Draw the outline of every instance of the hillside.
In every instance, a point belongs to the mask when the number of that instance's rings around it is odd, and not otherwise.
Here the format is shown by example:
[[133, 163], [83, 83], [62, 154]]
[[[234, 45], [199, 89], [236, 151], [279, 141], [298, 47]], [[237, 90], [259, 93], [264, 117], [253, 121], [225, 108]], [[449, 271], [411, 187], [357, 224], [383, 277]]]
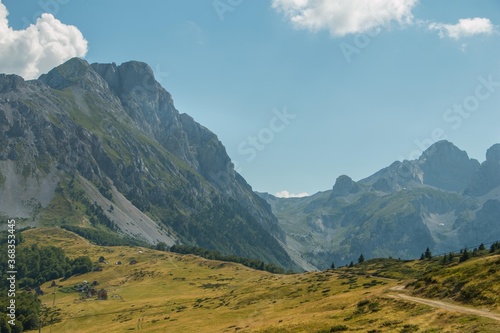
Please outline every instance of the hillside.
[[[399, 292], [394, 290], [404, 286], [407, 279], [415, 277], [428, 267], [433, 261], [404, 262], [379, 260], [350, 268], [290, 275], [277, 275], [249, 269], [240, 265], [208, 260], [189, 255], [180, 255], [137, 247], [105, 247], [92, 245], [82, 238], [61, 229], [34, 229], [23, 232], [26, 241], [20, 247], [36, 243], [62, 247], [71, 258], [83, 255], [91, 257], [103, 270], [56, 281], [57, 287], [51, 287], [50, 281], [41, 286], [45, 294], [41, 296], [46, 322], [52, 321], [51, 332], [91, 332], [104, 329], [108, 332], [138, 331], [151, 332], [167, 331], [178, 332], [325, 332], [349, 331], [372, 332], [497, 332], [500, 328], [500, 321], [420, 304], [395, 297]], [[86, 298], [71, 288], [85, 280], [99, 282], [98, 287], [108, 291], [108, 300], [97, 300], [97, 296]], [[398, 280], [373, 275], [402, 274]], [[481, 265], [484, 259], [472, 260], [468, 263]], [[102, 255], [105, 259], [104, 263], [98, 264], [97, 260]], [[500, 314], [498, 297], [495, 312]], [[138, 263], [130, 265], [130, 259], [135, 259]], [[493, 275], [498, 279], [498, 271]], [[119, 260], [123, 265], [116, 265]]]
[[303, 198], [277, 198], [269, 194], [260, 194], [270, 205], [286, 235], [286, 244], [311, 264], [321, 269], [329, 267], [332, 261], [342, 265], [358, 258], [361, 253], [367, 258], [390, 257], [406, 259], [416, 259], [427, 246], [435, 253], [444, 253], [493, 241], [500, 239], [500, 180], [500, 144], [493, 145], [486, 153], [486, 161], [480, 164], [448, 141], [440, 141], [428, 148], [418, 160], [396, 162], [370, 176], [357, 182], [345, 175], [338, 177], [332, 189]]
[[67, 226], [83, 234], [98, 233], [107, 239], [118, 237], [155, 244], [161, 242], [171, 245], [179, 243], [201, 246], [226, 253], [257, 258], [290, 269], [297, 268], [280, 244], [284, 235], [266, 202], [253, 193], [252, 189], [235, 170], [226, 150], [215, 134], [175, 108], [172, 97], [154, 78], [153, 72], [147, 64], [133, 61], [122, 64], [90, 64], [75, 57], [35, 80], [27, 81], [16, 75], [0, 75], [0, 217], [16, 218], [22, 226]]
[[411, 294], [430, 298], [451, 299], [461, 303], [493, 308], [494, 309], [500, 309], [500, 278], [499, 274], [500, 268], [500, 251], [497, 250], [494, 254], [479, 258], [475, 260], [471, 260], [458, 264], [460, 254], [456, 258], [442, 267], [428, 272], [419, 278], [408, 286], [409, 290], [413, 290]]

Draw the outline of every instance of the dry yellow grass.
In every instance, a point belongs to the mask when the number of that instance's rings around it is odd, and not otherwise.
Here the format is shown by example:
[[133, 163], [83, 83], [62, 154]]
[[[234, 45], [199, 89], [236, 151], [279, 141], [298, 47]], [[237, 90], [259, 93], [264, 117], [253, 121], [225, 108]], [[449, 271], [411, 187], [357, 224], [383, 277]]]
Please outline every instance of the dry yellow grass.
[[[97, 332], [270, 332], [329, 332], [331, 328], [341, 329], [343, 324], [351, 332], [500, 332], [500, 323], [493, 320], [450, 312], [389, 297], [390, 288], [398, 285], [398, 281], [351, 274], [342, 270], [288, 275], [274, 275], [266, 272], [256, 271], [237, 264], [212, 261], [189, 255], [181, 255], [136, 247], [104, 247], [92, 245], [80, 237], [61, 229], [30, 229], [24, 233], [27, 245], [36, 241], [40, 246], [53, 245], [63, 247], [69, 257], [88, 255], [94, 262], [102, 255], [110, 264], [103, 264], [103, 271], [89, 273], [62, 281], [56, 281], [60, 287], [50, 287], [50, 282], [42, 286], [46, 294], [40, 298], [51, 313], [59, 313], [60, 322], [43, 328], [43, 332]], [[66, 288], [84, 281], [99, 281], [98, 287], [108, 290], [108, 300], [85, 299], [78, 292], [64, 292]], [[128, 265], [133, 257], [139, 262], [134, 265]], [[124, 264], [115, 265], [119, 260]]]

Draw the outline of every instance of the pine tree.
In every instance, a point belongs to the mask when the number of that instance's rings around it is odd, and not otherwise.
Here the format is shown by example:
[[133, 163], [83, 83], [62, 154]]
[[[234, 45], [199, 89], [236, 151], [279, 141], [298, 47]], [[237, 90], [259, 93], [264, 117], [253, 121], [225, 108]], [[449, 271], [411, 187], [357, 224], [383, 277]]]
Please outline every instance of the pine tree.
[[492, 244], [490, 248], [490, 253], [495, 253], [499, 248], [500, 250], [500, 243], [498, 242], [496, 242]]
[[330, 268], [332, 269], [335, 269], [335, 265], [333, 261]]
[[429, 248], [430, 247], [427, 247], [425, 252], [424, 256], [426, 259], [430, 259], [432, 258], [432, 254]]
[[355, 265], [354, 264], [353, 261], [351, 261], [348, 267], [351, 268]]
[[358, 259], [358, 263], [361, 264], [363, 263], [365, 259], [364, 258], [363, 254], [362, 253]]
[[480, 250], [478, 251], [484, 251], [486, 249], [483, 243], [481, 243], [478, 249]]
[[467, 249], [466, 247], [463, 251], [461, 256], [459, 260], [460, 263], [465, 261], [469, 259], [470, 258], [470, 254]]
[[420, 259], [420, 260], [424, 260], [425, 258], [424, 253], [422, 253]]

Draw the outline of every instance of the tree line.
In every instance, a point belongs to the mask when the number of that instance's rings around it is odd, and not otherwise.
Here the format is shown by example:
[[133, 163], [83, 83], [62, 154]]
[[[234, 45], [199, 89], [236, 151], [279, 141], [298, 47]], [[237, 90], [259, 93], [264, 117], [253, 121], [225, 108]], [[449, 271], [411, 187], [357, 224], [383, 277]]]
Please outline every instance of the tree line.
[[165, 243], [159, 243], [156, 245], [156, 249], [161, 250], [168, 250], [171, 252], [182, 254], [191, 254], [196, 255], [202, 257], [206, 259], [223, 261], [237, 263], [244, 265], [244, 266], [259, 270], [277, 274], [284, 274], [286, 273], [284, 269], [280, 267], [273, 264], [263, 262], [262, 260], [241, 257], [233, 255], [223, 255], [218, 251], [214, 250], [210, 250], [203, 248], [194, 246], [184, 245], [173, 245], [172, 247], [168, 248]]
[[[471, 251], [467, 248], [461, 249], [458, 254], [451, 252], [447, 254], [443, 254], [441, 262], [445, 264], [453, 262], [454, 258], [459, 255], [458, 263], [464, 262], [468, 260], [473, 257], [479, 256], [489, 252], [489, 253], [494, 254], [492, 253], [500, 252], [500, 241], [495, 241], [497, 242], [492, 243], [488, 251], [486, 247], [482, 242], [478, 247], [476, 247]], [[428, 246], [425, 252], [421, 254], [420, 260], [433, 259], [432, 253]]]
[[[8, 293], [10, 283], [7, 279], [7, 271], [9, 271], [7, 253], [7, 245], [4, 241], [0, 246], [0, 275], [0, 332], [15, 333], [38, 328], [40, 309], [40, 302], [36, 294], [32, 289], [39, 288], [42, 283], [56, 279], [63, 278], [67, 278], [76, 274], [82, 274], [93, 270], [93, 261], [87, 256], [83, 256], [73, 259], [69, 259], [66, 255], [63, 249], [52, 246], [41, 247], [36, 244], [29, 246], [19, 246], [24, 240], [21, 232], [17, 233], [16, 270], [16, 317], [15, 326], [11, 325], [7, 322], [6, 309], [10, 301]], [[8, 237], [1, 237], [2, 241]]]
[[[459, 263], [466, 261], [473, 257], [479, 256], [488, 252], [492, 254], [497, 252], [500, 253], [500, 241], [495, 241], [497, 242], [492, 243], [488, 251], [486, 246], [482, 243], [471, 251], [466, 248], [461, 249], [458, 254], [454, 252], [451, 252], [447, 254], [440, 255], [437, 257], [442, 257], [442, 264], [452, 263], [455, 257], [459, 256]], [[420, 260], [429, 260], [434, 257], [429, 247], [427, 247], [425, 251], [420, 255]], [[365, 260], [365, 259], [362, 253], [357, 260], [357, 264], [362, 264]], [[350, 268], [354, 267], [354, 261], [351, 261], [349, 265], [345, 265]], [[336, 267], [334, 262], [332, 262], [330, 268], [335, 269]]]

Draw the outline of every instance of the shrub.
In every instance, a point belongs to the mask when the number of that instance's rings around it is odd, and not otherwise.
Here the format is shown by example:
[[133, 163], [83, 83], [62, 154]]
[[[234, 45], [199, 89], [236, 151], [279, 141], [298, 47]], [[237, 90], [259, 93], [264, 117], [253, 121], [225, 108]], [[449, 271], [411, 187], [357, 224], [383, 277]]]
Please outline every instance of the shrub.
[[358, 308], [368, 305], [371, 302], [368, 300], [362, 300], [357, 303]]
[[318, 333], [325, 333], [336, 332], [347, 331], [349, 330], [347, 326], [345, 325], [337, 325], [333, 326], [329, 329], [324, 329], [317, 332]]
[[400, 331], [400, 333], [408, 333], [417, 332], [419, 329], [418, 325], [407, 324], [406, 323]]
[[475, 300], [482, 298], [482, 294], [480, 288], [474, 285], [470, 285], [465, 287], [460, 291], [459, 300], [460, 300], [467, 303], [471, 303]]

